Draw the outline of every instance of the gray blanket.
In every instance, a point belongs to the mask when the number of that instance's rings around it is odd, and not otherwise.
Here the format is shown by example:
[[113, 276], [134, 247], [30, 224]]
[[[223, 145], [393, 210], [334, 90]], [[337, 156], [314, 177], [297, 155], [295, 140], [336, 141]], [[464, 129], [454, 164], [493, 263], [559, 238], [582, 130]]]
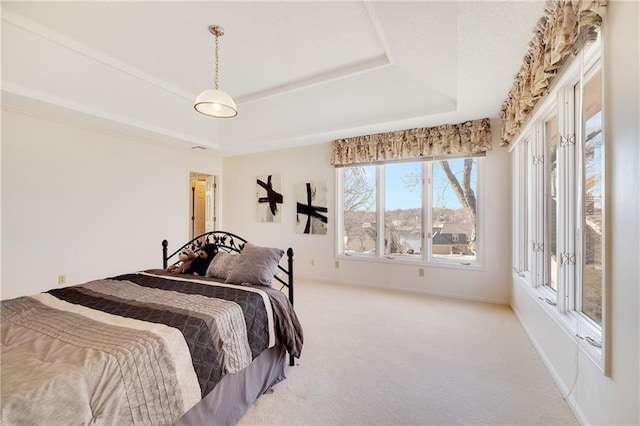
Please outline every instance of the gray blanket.
[[243, 369], [264, 350], [280, 342], [294, 355], [299, 356], [302, 344], [302, 332], [298, 320], [285, 295], [273, 289], [229, 285], [201, 279], [190, 279], [183, 276], [165, 276], [161, 273], [139, 273], [125, 275], [2, 302], [1, 350], [2, 362], [2, 424], [171, 424], [215, 387], [223, 376]]

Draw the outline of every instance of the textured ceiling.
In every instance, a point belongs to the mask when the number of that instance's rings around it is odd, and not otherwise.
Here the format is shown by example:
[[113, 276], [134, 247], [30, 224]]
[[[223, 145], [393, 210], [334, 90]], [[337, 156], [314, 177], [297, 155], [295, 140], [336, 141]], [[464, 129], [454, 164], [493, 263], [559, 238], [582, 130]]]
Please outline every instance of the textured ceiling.
[[[443, 1], [403, 2], [267, 2], [153, 2], [2, 2], [2, 104], [182, 147], [204, 146], [225, 156], [329, 141], [335, 138], [498, 116], [500, 107], [521, 64], [537, 20], [543, 14], [544, 2]], [[196, 113], [191, 104], [199, 92], [212, 86], [215, 62], [213, 37], [206, 28], [213, 23], [222, 26], [226, 33], [220, 40], [220, 87], [236, 100], [240, 114], [234, 119], [214, 119]]]

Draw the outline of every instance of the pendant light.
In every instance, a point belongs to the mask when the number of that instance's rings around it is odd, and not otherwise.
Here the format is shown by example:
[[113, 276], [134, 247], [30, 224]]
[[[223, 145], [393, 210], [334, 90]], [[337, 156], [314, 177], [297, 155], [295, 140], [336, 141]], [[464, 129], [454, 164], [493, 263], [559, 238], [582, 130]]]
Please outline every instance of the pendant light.
[[215, 37], [215, 69], [214, 88], [203, 91], [196, 99], [193, 107], [199, 112], [206, 115], [219, 118], [230, 118], [237, 115], [237, 106], [230, 96], [218, 88], [218, 63], [219, 37], [225, 34], [222, 27], [215, 25], [210, 25], [209, 30]]

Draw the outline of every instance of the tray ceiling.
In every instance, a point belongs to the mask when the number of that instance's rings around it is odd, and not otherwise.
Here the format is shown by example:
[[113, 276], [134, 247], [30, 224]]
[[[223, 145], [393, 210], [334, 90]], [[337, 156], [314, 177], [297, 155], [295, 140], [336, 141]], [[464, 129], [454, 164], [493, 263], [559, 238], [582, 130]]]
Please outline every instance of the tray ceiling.
[[[329, 141], [336, 138], [496, 116], [520, 65], [536, 22], [543, 12], [544, 2], [443, 1], [405, 2], [189, 2], [9, 2], [2, 1], [2, 104], [105, 129], [187, 148], [203, 146], [225, 156]], [[191, 104], [199, 92], [212, 86], [214, 67], [213, 38], [206, 28], [213, 23], [224, 27], [225, 34], [220, 40], [220, 88], [232, 96], [238, 105], [239, 115], [232, 119], [214, 119], [196, 113]]]

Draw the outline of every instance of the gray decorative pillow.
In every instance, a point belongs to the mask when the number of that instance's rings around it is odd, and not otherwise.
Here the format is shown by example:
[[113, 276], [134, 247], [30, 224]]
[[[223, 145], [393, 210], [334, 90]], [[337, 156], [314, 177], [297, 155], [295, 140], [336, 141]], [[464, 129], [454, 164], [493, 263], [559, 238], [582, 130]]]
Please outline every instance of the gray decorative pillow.
[[225, 282], [237, 284], [247, 283], [255, 285], [271, 286], [273, 278], [280, 260], [284, 254], [283, 250], [276, 248], [261, 247], [246, 243], [237, 263], [227, 278]]
[[223, 251], [218, 252], [210, 263], [206, 271], [206, 277], [211, 277], [225, 280], [228, 278], [229, 274], [234, 268], [240, 258], [240, 255], [228, 253]]

